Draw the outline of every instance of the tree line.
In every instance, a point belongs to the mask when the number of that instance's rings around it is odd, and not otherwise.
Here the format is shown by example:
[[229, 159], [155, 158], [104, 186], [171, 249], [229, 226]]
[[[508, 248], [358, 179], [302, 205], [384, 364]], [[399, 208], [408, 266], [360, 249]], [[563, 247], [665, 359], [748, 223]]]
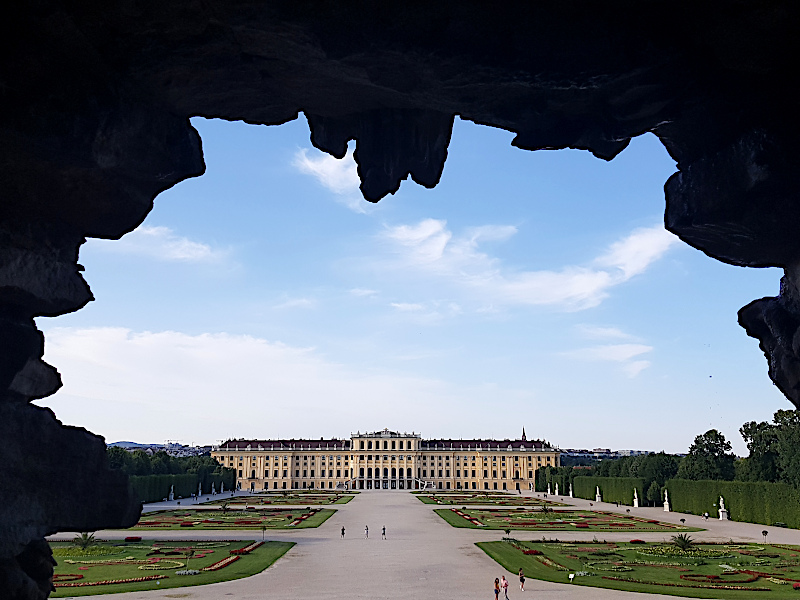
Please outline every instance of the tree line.
[[696, 437], [685, 456], [667, 454], [663, 452], [644, 455], [622, 457], [618, 459], [604, 460], [591, 466], [546, 467], [537, 472], [537, 489], [546, 489], [547, 482], [559, 480], [564, 485], [578, 476], [623, 477], [643, 478], [645, 482], [643, 492], [646, 500], [653, 504], [663, 499], [663, 487], [668, 479], [709, 480], [784, 483], [800, 490], [800, 455], [797, 451], [800, 446], [800, 410], [779, 410], [774, 414], [772, 422], [747, 422], [739, 430], [747, 446], [749, 455], [739, 459], [731, 452], [732, 446], [722, 433], [714, 428]]
[[113, 446], [106, 449], [110, 467], [121, 471], [130, 476], [196, 474], [204, 481], [211, 475], [223, 475], [227, 471], [234, 471], [220, 465], [211, 455], [184, 457], [172, 457], [164, 451], [158, 451], [150, 455], [142, 450], [137, 450], [131, 453], [122, 448]]

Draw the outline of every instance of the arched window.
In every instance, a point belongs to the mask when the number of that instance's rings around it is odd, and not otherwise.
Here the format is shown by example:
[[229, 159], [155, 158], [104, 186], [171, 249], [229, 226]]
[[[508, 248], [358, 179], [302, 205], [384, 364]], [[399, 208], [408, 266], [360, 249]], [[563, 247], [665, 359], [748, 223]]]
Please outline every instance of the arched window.
[[253, 470], [251, 472], [251, 478], [254, 479], [256, 478], [256, 472], [257, 471]]
[[407, 468], [407, 478], [411, 478], [412, 476], [412, 470], [411, 468]]
[[391, 468], [391, 476], [393, 479], [396, 478], [396, 468]]
[[372, 449], [372, 442], [370, 441], [368, 441], [368, 449]]
[[383, 471], [383, 476], [384, 478], [388, 478], [388, 468], [384, 468]]
[[368, 478], [372, 478], [372, 468], [367, 468]]

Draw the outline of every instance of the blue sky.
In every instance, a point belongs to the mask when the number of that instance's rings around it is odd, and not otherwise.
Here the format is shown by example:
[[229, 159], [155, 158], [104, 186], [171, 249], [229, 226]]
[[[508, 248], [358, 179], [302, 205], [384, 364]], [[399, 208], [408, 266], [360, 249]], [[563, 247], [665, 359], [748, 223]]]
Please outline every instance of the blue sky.
[[386, 428], [420, 432], [425, 437], [517, 437], [522, 430], [563, 447], [614, 447], [685, 452], [694, 437], [714, 426], [724, 432], [739, 454], [747, 453], [737, 429], [747, 420], [769, 420], [776, 409], [791, 407], [767, 378], [767, 365], [757, 345], [736, 323], [736, 310], [753, 299], [778, 293], [779, 270], [735, 268], [710, 259], [663, 230], [663, 184], [676, 167], [654, 136], [641, 136], [610, 164], [578, 150], [526, 152], [510, 146], [511, 133], [457, 120], [442, 181], [431, 191], [406, 180], [398, 193], [373, 206], [360, 197], [353, 158], [338, 161], [312, 148], [304, 117], [281, 126], [267, 127], [200, 119], [192, 120], [202, 136], [207, 172], [160, 195], [143, 225], [118, 241], [89, 240], [79, 258], [97, 300], [74, 314], [36, 321], [47, 337], [45, 359], [61, 371], [65, 387], [39, 404], [50, 406], [64, 423], [82, 425], [112, 441], [210, 443], [229, 438], [327, 437]]

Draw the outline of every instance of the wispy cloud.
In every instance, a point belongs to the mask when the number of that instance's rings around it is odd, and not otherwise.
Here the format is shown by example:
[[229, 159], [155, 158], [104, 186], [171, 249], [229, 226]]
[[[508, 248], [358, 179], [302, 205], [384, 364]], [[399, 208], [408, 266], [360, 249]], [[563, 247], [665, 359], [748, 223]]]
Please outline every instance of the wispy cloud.
[[416, 312], [424, 310], [425, 306], [421, 304], [417, 303], [390, 303], [390, 306], [402, 312]]
[[373, 205], [364, 200], [359, 191], [360, 181], [357, 172], [357, 166], [353, 157], [353, 150], [348, 151], [344, 158], [338, 159], [325, 153], [314, 151], [314, 155], [309, 156], [309, 149], [301, 149], [295, 153], [292, 163], [300, 172], [312, 176], [320, 184], [335, 195], [338, 201], [354, 211], [360, 213], [366, 213]]
[[584, 361], [604, 361], [620, 363], [621, 368], [629, 377], [633, 378], [650, 365], [650, 361], [644, 360], [633, 360], [652, 351], [653, 347], [649, 345], [628, 343], [629, 344], [608, 344], [578, 349], [562, 353], [565, 358]]
[[579, 324], [574, 328], [582, 338], [601, 340], [631, 340], [636, 337], [614, 327], [589, 325], [587, 324]]
[[292, 298], [280, 303], [275, 305], [273, 308], [278, 309], [303, 308], [312, 308], [316, 306], [316, 301], [312, 299], [306, 298]]
[[350, 294], [357, 297], [369, 297], [377, 295], [378, 291], [370, 289], [355, 288], [350, 290]]
[[185, 237], [177, 235], [171, 228], [163, 226], [141, 226], [116, 241], [110, 240], [90, 239], [86, 244], [101, 248], [105, 251], [126, 254], [137, 255], [160, 261], [196, 263], [217, 263], [225, 261], [230, 256], [230, 250], [215, 248], [207, 244], [191, 240]]
[[[468, 435], [480, 434], [472, 413], [463, 407], [485, 402], [485, 390], [442, 380], [332, 361], [316, 348], [292, 346], [252, 336], [215, 333], [192, 335], [174, 331], [138, 332], [123, 328], [54, 328], [47, 329], [46, 360], [59, 368], [65, 385], [56, 395], [39, 403], [54, 406], [63, 422], [85, 426], [112, 441], [123, 440], [158, 442], [168, 439], [209, 443], [224, 437], [277, 438], [345, 435], [353, 429], [387, 425], [402, 430], [419, 430], [419, 415], [423, 414], [433, 422], [447, 421], [449, 427], [458, 427]], [[495, 392], [508, 401], [530, 401], [531, 391], [505, 388]]]
[[660, 225], [636, 230], [624, 238], [612, 244], [604, 254], [585, 265], [569, 265], [556, 270], [542, 270], [520, 271], [504, 267], [500, 260], [479, 249], [482, 242], [507, 240], [518, 231], [515, 226], [485, 226], [467, 230], [461, 235], [456, 235], [448, 229], [445, 220], [427, 219], [415, 224], [387, 227], [381, 236], [392, 246], [396, 259], [383, 266], [429, 273], [474, 290], [493, 304], [542, 305], [558, 306], [566, 310], [581, 310], [597, 306], [607, 297], [610, 289], [642, 273], [678, 240]]

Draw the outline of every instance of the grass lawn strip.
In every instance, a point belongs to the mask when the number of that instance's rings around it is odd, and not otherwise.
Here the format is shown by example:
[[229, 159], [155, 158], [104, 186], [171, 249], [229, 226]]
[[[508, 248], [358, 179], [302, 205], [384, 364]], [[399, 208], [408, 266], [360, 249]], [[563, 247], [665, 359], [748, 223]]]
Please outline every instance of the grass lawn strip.
[[301, 508], [259, 508], [251, 507], [247, 509], [229, 509], [199, 508], [157, 511], [143, 514], [136, 526], [131, 530], [170, 530], [190, 528], [196, 530], [238, 530], [287, 529], [316, 528], [337, 511], [330, 509], [305, 507]]
[[[294, 544], [289, 542], [221, 541], [208, 542], [187, 541], [165, 542], [132, 539], [128, 542], [99, 541], [84, 552], [69, 542], [50, 542], [58, 564], [55, 568], [54, 584], [57, 590], [50, 597], [59, 598], [122, 592], [143, 591], [209, 584], [251, 576], [266, 569], [287, 552]], [[192, 574], [178, 575], [188, 569]]]
[[572, 584], [621, 590], [701, 598], [748, 599], [756, 592], [770, 592], [764, 598], [795, 598], [800, 596], [800, 547], [780, 545], [732, 544], [696, 544], [684, 552], [667, 543], [647, 543], [637, 540], [627, 543], [574, 542], [570, 543], [520, 541], [506, 537], [503, 542], [484, 542], [476, 545], [510, 572], [517, 572], [521, 567], [527, 577], [560, 583], [569, 583], [569, 574], [576, 575]]
[[633, 532], [692, 531], [700, 531], [701, 529], [628, 515], [601, 511], [573, 510], [550, 510], [546, 511], [520, 508], [512, 509], [435, 509], [435, 512], [451, 525], [455, 527], [480, 528], [502, 530], [569, 531], [607, 532], [618, 531]]

